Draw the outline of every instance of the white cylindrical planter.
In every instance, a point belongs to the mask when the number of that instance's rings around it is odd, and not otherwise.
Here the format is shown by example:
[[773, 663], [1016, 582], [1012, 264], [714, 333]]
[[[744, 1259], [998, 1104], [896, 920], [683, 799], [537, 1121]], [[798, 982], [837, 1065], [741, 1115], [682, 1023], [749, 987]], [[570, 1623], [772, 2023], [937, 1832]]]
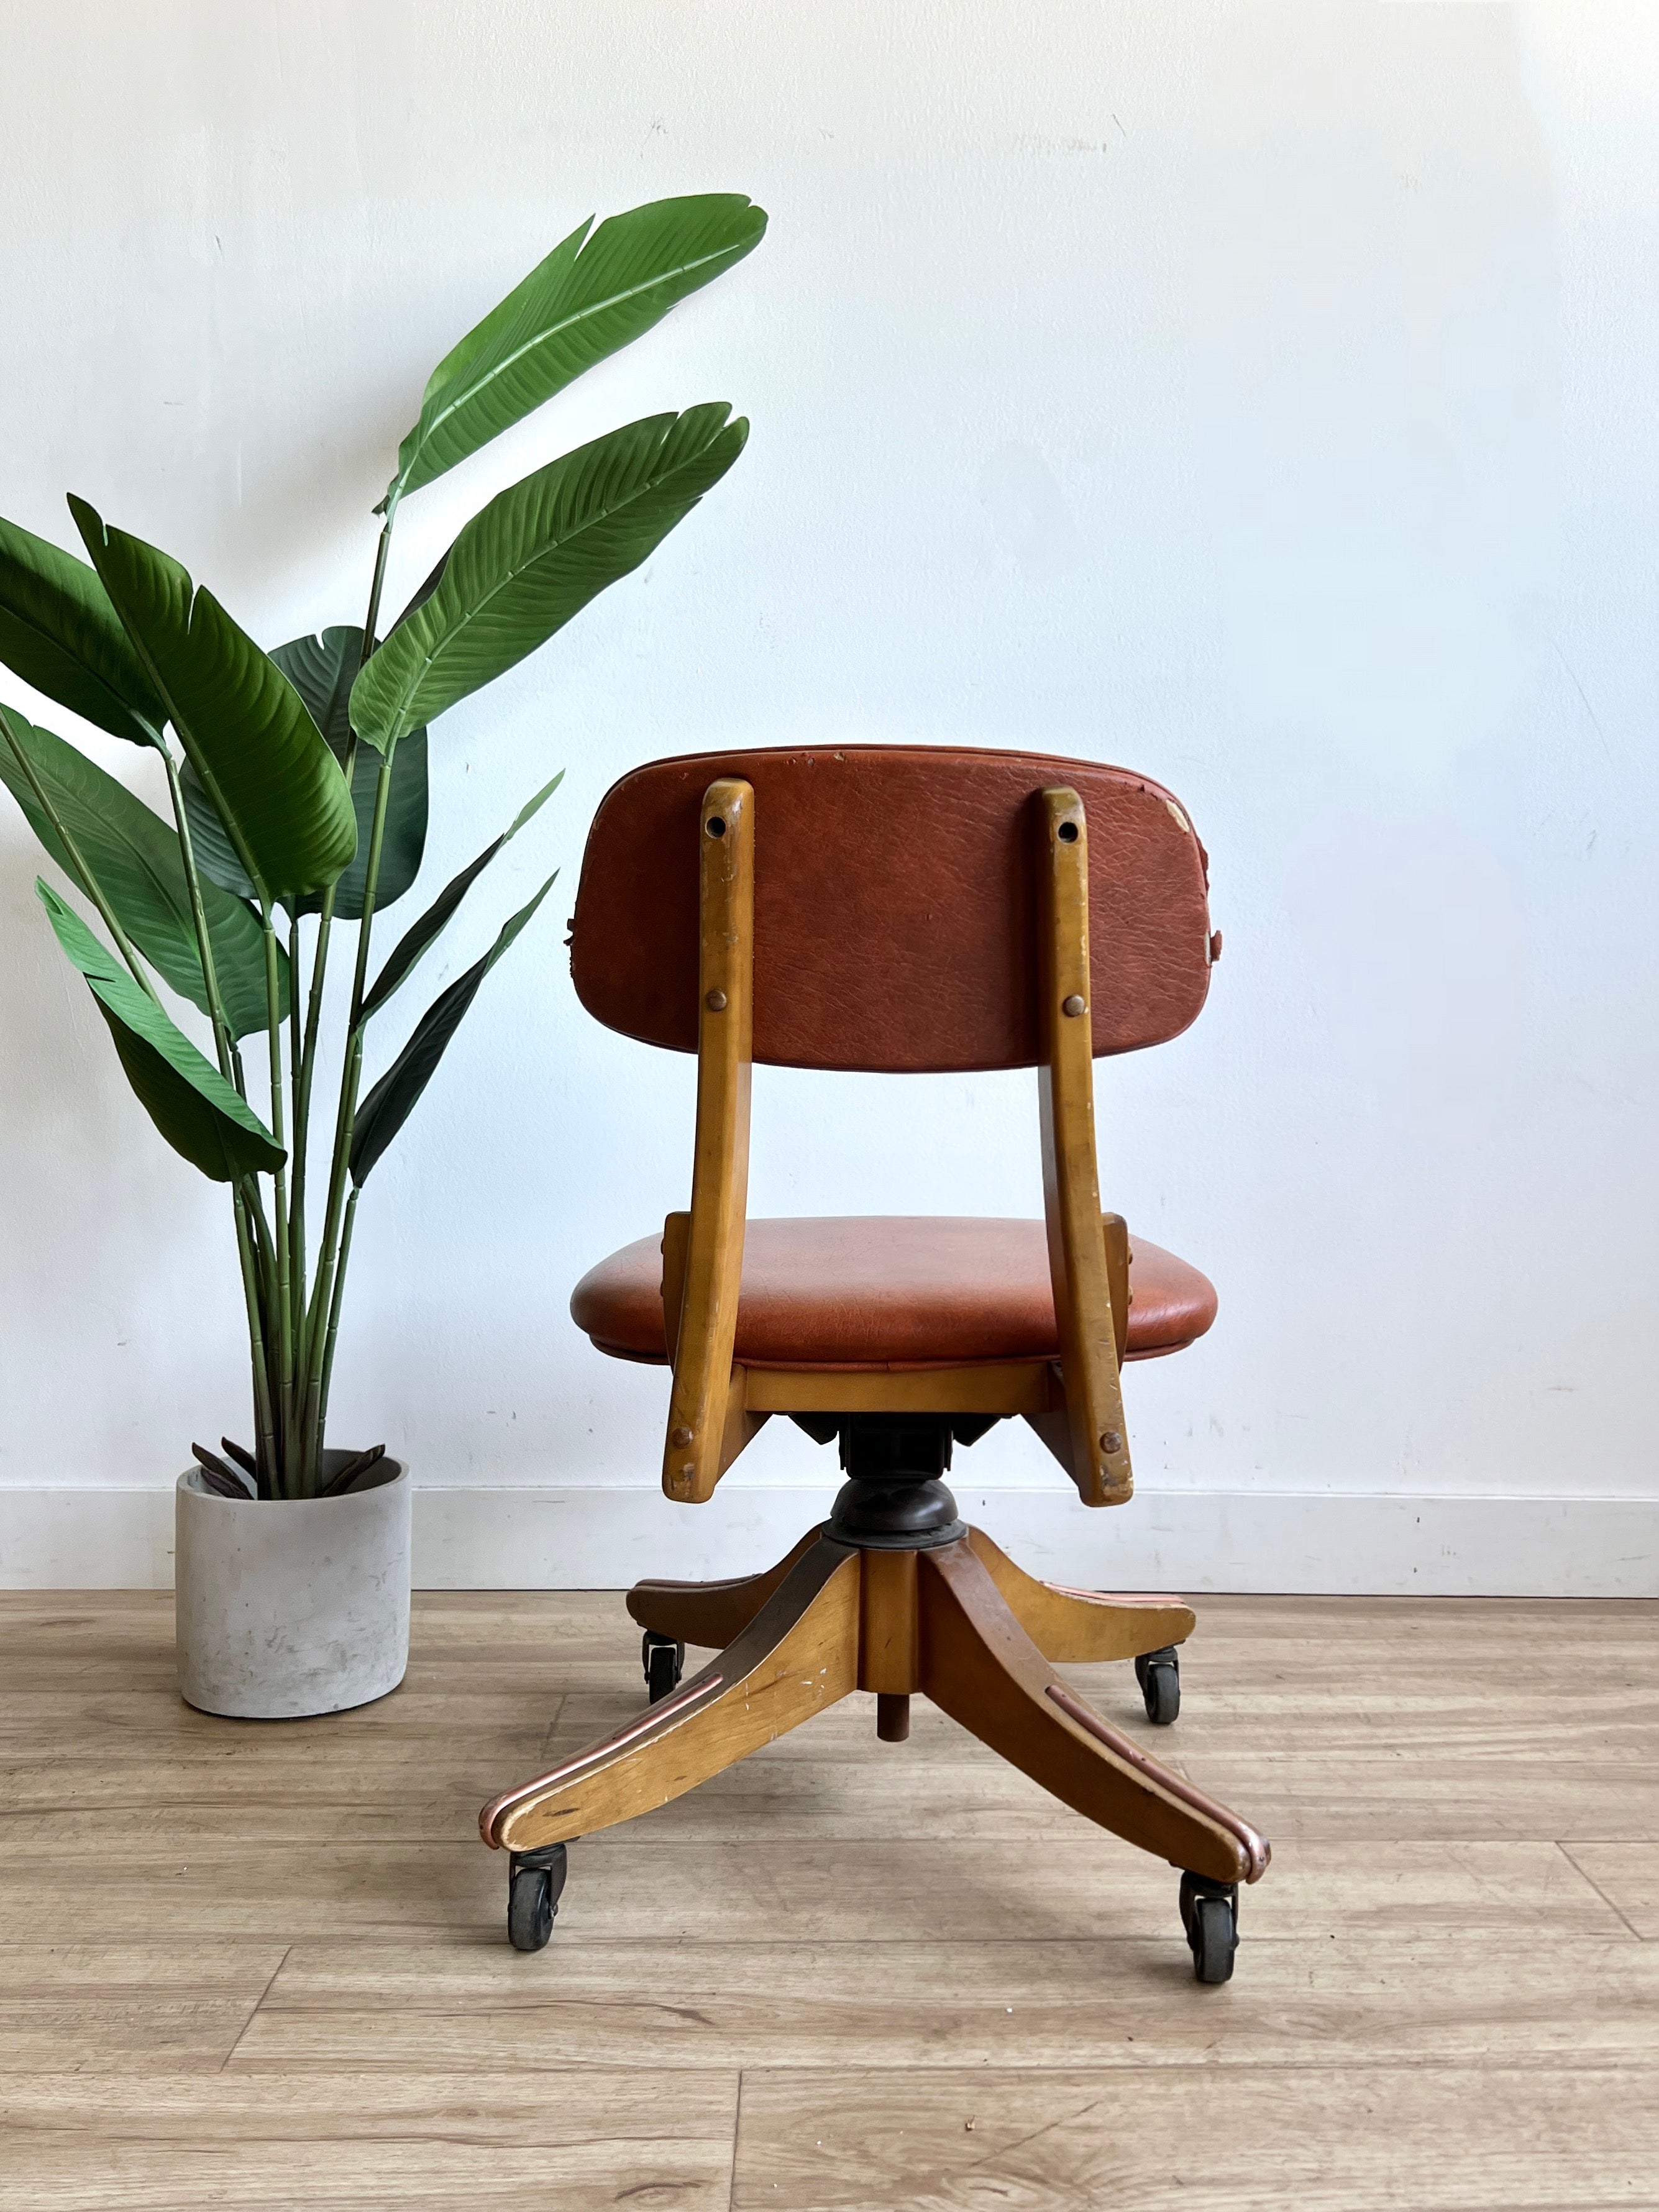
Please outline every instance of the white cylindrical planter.
[[[373, 1470], [365, 1486], [336, 1498], [283, 1501], [234, 1500], [208, 1491], [195, 1468], [179, 1477], [176, 1491], [175, 1611], [179, 1687], [185, 1702], [206, 1712], [242, 1718], [293, 1718], [340, 1711], [384, 1696], [401, 1682], [407, 1666], [410, 1585], [410, 1486], [406, 1468], [387, 1458]], [[329, 1452], [325, 1459], [343, 1467], [348, 1455]]]

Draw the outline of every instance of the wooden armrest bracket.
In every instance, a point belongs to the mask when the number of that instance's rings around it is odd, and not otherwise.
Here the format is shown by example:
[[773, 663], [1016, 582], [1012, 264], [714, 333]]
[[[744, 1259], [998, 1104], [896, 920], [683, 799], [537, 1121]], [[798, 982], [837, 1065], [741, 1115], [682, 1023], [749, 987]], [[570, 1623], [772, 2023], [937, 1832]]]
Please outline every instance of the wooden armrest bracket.
[[1131, 1260], [1127, 1223], [1121, 1215], [1109, 1212], [1103, 1216], [1108, 1284], [1112, 1311], [1116, 1355], [1121, 1366], [1127, 1350], [1129, 1307], [1132, 1298], [1129, 1279]]
[[1133, 1487], [1119, 1376], [1120, 1348], [1127, 1340], [1127, 1233], [1122, 1239], [1124, 1292], [1115, 1299], [1108, 1254], [1122, 1227], [1108, 1228], [1101, 1211], [1094, 1125], [1086, 822], [1079, 794], [1069, 787], [1050, 787], [1039, 794], [1043, 852], [1039, 874], [1042, 1060], [1038, 1070], [1046, 1222], [1066, 1411], [1027, 1417], [1071, 1474], [1085, 1504], [1102, 1505], [1127, 1500]]

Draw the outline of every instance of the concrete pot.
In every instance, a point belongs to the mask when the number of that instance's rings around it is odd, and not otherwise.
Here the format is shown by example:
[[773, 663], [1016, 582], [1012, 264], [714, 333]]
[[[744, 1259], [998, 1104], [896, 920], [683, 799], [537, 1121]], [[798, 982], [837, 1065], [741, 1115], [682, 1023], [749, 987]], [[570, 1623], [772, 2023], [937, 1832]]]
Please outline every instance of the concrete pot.
[[[179, 1686], [185, 1702], [204, 1711], [241, 1718], [293, 1718], [344, 1711], [386, 1695], [400, 1683], [407, 1666], [410, 1583], [410, 1486], [406, 1467], [386, 1458], [371, 1472], [367, 1486], [337, 1498], [287, 1501], [234, 1500], [205, 1489], [195, 1468], [180, 1475], [176, 1488], [175, 1613]], [[349, 1455], [331, 1451], [325, 1461], [343, 1467]]]

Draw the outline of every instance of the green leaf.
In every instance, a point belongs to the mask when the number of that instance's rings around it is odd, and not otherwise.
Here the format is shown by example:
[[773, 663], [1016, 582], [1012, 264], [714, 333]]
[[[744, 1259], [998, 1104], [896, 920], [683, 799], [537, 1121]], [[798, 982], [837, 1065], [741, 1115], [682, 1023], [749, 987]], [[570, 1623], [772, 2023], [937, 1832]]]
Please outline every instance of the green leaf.
[[[409, 733], [398, 747], [393, 760], [376, 903], [377, 915], [404, 896], [416, 876], [423, 855], [428, 811], [427, 732], [423, 726]], [[181, 779], [198, 870], [222, 888], [246, 898], [253, 896], [252, 886], [204, 791], [186, 761]], [[340, 921], [360, 921], [378, 776], [383, 759], [371, 745], [361, 744], [354, 762], [351, 791], [358, 837], [357, 854], [337, 883], [335, 915]], [[310, 892], [297, 899], [298, 912], [309, 915], [320, 909], [320, 896]]]
[[141, 539], [106, 526], [89, 505], [71, 496], [70, 507], [104, 585], [260, 902], [328, 887], [352, 860], [357, 838], [350, 798], [338, 765], [291, 683], [204, 588], [198, 590], [182, 566]]
[[404, 495], [435, 478], [530, 413], [592, 367], [651, 328], [672, 307], [735, 264], [761, 241], [768, 216], [741, 194], [712, 194], [658, 201], [606, 220], [589, 237], [590, 216], [446, 356], [428, 380], [417, 422], [403, 441], [387, 500]]
[[[337, 626], [276, 647], [270, 656], [292, 683], [343, 768], [349, 739], [349, 699], [361, 658], [361, 628]], [[375, 902], [377, 915], [402, 898], [414, 881], [422, 860], [428, 817], [427, 734], [424, 726], [410, 732], [395, 750]], [[351, 792], [358, 837], [356, 855], [336, 886], [336, 917], [346, 921], [360, 920], [380, 757], [370, 745], [359, 744], [354, 763]], [[182, 779], [198, 865], [226, 890], [252, 897], [252, 886], [199, 781], [187, 765]], [[300, 913], [316, 913], [321, 899], [311, 893], [297, 901]]]
[[397, 1135], [423, 1091], [486, 975], [532, 917], [556, 877], [550, 877], [532, 899], [504, 925], [490, 951], [440, 995], [427, 1011], [392, 1066], [367, 1095], [356, 1114], [349, 1162], [350, 1179], [359, 1188]]
[[507, 830], [496, 837], [471, 864], [454, 877], [428, 908], [413, 924], [387, 958], [364, 1001], [361, 1018], [364, 1024], [391, 999], [452, 919], [472, 884], [505, 846], [533, 816], [562, 781], [562, 769], [525, 805]]
[[287, 1155], [234, 1091], [97, 940], [77, 915], [42, 881], [37, 880], [36, 888], [64, 953], [87, 980], [106, 1023], [130, 1083], [164, 1139], [210, 1179], [228, 1183], [244, 1175], [275, 1171]]
[[[415, 881], [423, 858], [428, 814], [427, 729], [422, 725], [403, 738], [393, 756], [375, 903], [377, 917], [403, 896]], [[361, 919], [378, 779], [383, 759], [372, 745], [361, 744], [353, 765], [352, 797], [358, 831], [357, 855], [338, 881], [335, 913], [337, 918], [353, 921]], [[301, 913], [315, 912], [321, 902], [310, 894], [299, 902]]]
[[[295, 685], [343, 768], [350, 737], [349, 703], [352, 686], [362, 662], [362, 628], [353, 625], [331, 627], [317, 637], [302, 638], [276, 648], [271, 657]], [[377, 916], [399, 900], [413, 884], [422, 861], [428, 821], [427, 732], [423, 726], [409, 732], [395, 750], [374, 904]], [[356, 855], [337, 884], [335, 912], [337, 918], [355, 921], [361, 918], [380, 759], [372, 746], [359, 745], [354, 766], [351, 791], [358, 836]], [[301, 900], [300, 912], [315, 912], [320, 902], [314, 896]]]
[[141, 744], [158, 745], [166, 714], [94, 570], [50, 543], [0, 517], [0, 659], [33, 688], [114, 736]]
[[[68, 835], [75, 842], [129, 937], [167, 983], [205, 1013], [210, 1008], [177, 834], [173, 826], [72, 745], [7, 709], [6, 722]], [[201, 888], [222, 1000], [234, 1036], [264, 1029], [267, 1020], [263, 938], [259, 922], [246, 906], [209, 880]], [[0, 773], [46, 851], [74, 881], [78, 872], [1, 732]], [[280, 1012], [287, 1016], [289, 983], [287, 955], [278, 951]]]
[[366, 664], [353, 689], [351, 711], [358, 733], [383, 751], [534, 651], [605, 587], [640, 566], [738, 456], [749, 427], [719, 403], [637, 422], [562, 457], [501, 494], [466, 526], [450, 549], [434, 590], [397, 624]]
[[270, 657], [292, 684], [337, 758], [342, 760], [351, 734], [349, 714], [350, 690], [362, 660], [362, 630], [359, 625], [333, 625], [317, 635], [307, 635], [273, 649]]

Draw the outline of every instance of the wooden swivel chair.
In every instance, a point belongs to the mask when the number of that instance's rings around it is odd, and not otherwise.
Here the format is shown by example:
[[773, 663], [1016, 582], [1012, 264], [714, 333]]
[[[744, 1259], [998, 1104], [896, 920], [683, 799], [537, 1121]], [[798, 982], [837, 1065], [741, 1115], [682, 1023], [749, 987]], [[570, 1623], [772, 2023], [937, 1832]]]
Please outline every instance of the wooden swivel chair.
[[[876, 1692], [878, 1735], [901, 1741], [917, 1691], [1082, 1814], [1181, 1869], [1180, 1911], [1200, 1981], [1225, 1980], [1237, 1942], [1237, 1889], [1266, 1870], [1268, 1846], [1243, 1820], [1173, 1773], [1073, 1692], [1054, 1664], [1134, 1658], [1150, 1719], [1170, 1722], [1179, 1703], [1176, 1651], [1194, 1619], [1178, 1598], [1096, 1595], [1036, 1581], [960, 1518], [945, 1480], [952, 1455], [1004, 1417], [1024, 1418], [1093, 1507], [1123, 1503], [1132, 1488], [1119, 1363], [1177, 1351], [1210, 1325], [1215, 1297], [1204, 1277], [1101, 1212], [1093, 1121], [1092, 1060], [1176, 1036], [1203, 1006], [1212, 958], [1203, 852], [1182, 807], [1148, 780], [1095, 763], [977, 750], [851, 747], [700, 756], [653, 763], [624, 777], [604, 799], [588, 838], [572, 930], [573, 980], [587, 1011], [624, 1035], [699, 1056], [691, 1209], [592, 1269], [573, 1294], [572, 1315], [604, 1352], [673, 1368], [661, 1480], [670, 1499], [702, 1504], [769, 1417], [787, 1414], [821, 1445], [837, 1441], [845, 1480], [829, 1519], [768, 1573], [714, 1583], [641, 1583], [627, 1601], [644, 1634], [648, 1711], [483, 1810], [485, 1842], [510, 1852], [509, 1936], [520, 1949], [548, 1941], [570, 1840], [644, 1813], [688, 1790], [858, 1688]], [[1036, 1070], [1046, 1219], [745, 1220], [751, 1067], [753, 1061], [821, 1070]], [[715, 1647], [711, 1663], [682, 1681], [684, 1644]]]

